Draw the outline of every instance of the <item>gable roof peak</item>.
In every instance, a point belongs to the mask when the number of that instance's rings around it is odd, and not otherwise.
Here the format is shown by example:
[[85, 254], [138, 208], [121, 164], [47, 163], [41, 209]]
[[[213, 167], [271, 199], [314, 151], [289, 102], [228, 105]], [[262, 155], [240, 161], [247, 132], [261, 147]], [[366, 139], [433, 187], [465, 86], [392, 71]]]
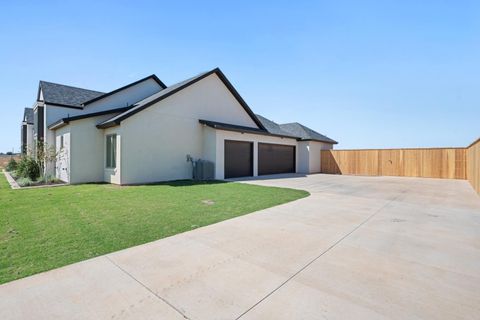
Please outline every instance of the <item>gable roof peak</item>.
[[99, 91], [88, 89], [83, 88], [76, 86], [63, 84], [49, 81], [43, 80], [39, 80], [39, 85], [45, 84], [56, 85], [69, 88], [76, 89], [91, 91], [95, 92], [104, 93]]
[[215, 74], [235, 98], [259, 128], [263, 130], [266, 130], [261, 121], [255, 115], [247, 104], [229, 81], [220, 69], [217, 67], [209, 71], [201, 73], [195, 76], [170, 86], [138, 102], [129, 110], [108, 120], [96, 126], [99, 128], [104, 128], [119, 125], [122, 121], [135, 114], [168, 97], [180, 91], [213, 74]]
[[34, 115], [33, 108], [24, 108], [24, 111], [23, 122], [26, 122], [28, 124], [34, 124]]
[[109, 92], [103, 94], [83, 102], [81, 106], [85, 106], [94, 102], [102, 99], [124, 90], [131, 87], [150, 79], [154, 80], [161, 88], [160, 91], [168, 87], [154, 74], [152, 74], [139, 80], [133, 82], [121, 87]]
[[80, 104], [87, 100], [103, 94], [103, 92], [87, 89], [51, 82], [40, 80], [38, 89], [37, 100], [41, 99], [40, 98], [40, 91], [43, 95], [43, 100], [45, 103], [60, 106], [79, 108], [82, 108]]

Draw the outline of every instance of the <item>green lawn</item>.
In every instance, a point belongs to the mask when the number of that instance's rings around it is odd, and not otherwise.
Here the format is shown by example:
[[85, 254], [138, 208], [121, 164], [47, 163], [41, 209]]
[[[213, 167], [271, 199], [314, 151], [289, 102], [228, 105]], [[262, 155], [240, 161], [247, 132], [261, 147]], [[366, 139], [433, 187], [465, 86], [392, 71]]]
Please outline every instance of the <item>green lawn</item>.
[[16, 279], [100, 255], [162, 238], [241, 215], [308, 196], [306, 191], [221, 182], [199, 183], [184, 181], [154, 185], [121, 187], [107, 184], [92, 184], [35, 189], [11, 190], [3, 174], [0, 174], [0, 284]]

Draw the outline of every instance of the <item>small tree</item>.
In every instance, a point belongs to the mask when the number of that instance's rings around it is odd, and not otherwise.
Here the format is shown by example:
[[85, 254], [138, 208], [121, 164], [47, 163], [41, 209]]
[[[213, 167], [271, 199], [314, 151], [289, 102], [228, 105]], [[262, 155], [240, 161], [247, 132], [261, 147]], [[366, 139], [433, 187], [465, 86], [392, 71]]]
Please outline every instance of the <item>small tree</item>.
[[6, 169], [8, 172], [12, 172], [16, 170], [18, 165], [16, 160], [12, 157], [8, 163], [6, 167]]
[[16, 176], [24, 178], [28, 178], [33, 181], [35, 181], [40, 175], [40, 167], [38, 163], [32, 158], [28, 156], [23, 156], [17, 166], [16, 173], [15, 171]]
[[47, 165], [57, 160], [58, 154], [62, 151], [56, 152], [55, 146], [51, 146], [47, 143], [43, 141], [37, 141], [36, 150], [36, 155], [39, 166], [45, 180], [46, 182], [47, 176]]

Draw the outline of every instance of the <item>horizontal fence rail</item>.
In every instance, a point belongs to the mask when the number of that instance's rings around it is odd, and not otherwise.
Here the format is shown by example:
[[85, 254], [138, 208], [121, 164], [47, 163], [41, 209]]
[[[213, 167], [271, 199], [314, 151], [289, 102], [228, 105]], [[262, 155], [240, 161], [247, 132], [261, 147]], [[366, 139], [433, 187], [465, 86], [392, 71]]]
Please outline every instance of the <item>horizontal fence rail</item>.
[[321, 172], [331, 174], [361, 175], [374, 176], [392, 176], [438, 178], [451, 179], [467, 179], [476, 191], [480, 194], [480, 139], [479, 139], [466, 148], [422, 148], [388, 149], [367, 149], [345, 150], [321, 150]]
[[396, 176], [462, 179], [466, 179], [466, 169], [465, 162], [466, 152], [464, 148], [441, 148], [437, 149], [392, 149], [358, 150], [322, 150], [321, 159], [321, 173], [381, 176]]

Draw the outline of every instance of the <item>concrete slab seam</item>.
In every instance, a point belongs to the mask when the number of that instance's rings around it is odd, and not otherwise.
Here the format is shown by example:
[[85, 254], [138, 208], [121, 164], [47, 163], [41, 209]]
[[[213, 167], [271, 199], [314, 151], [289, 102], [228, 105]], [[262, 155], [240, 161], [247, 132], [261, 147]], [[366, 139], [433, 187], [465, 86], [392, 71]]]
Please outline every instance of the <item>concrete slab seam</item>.
[[159, 295], [132, 275], [127, 271], [114, 262], [114, 261], [107, 256], [104, 257], [120, 270], [124, 273], [143, 287], [151, 293], [160, 300], [165, 303], [172, 308], [184, 318], [190, 320], [192, 320], [190, 318], [186, 316], [183, 312], [168, 301], [164, 298]]
[[249, 308], [237, 317], [234, 320], [238, 320], [265, 300], [299, 274], [306, 269], [321, 257], [328, 252], [353, 233], [370, 220], [381, 211], [399, 198], [399, 197], [404, 195], [407, 190], [404, 190], [398, 195], [386, 203], [369, 216], [363, 221], [349, 232], [339, 239], [313, 259], [297, 271], [278, 286]]

